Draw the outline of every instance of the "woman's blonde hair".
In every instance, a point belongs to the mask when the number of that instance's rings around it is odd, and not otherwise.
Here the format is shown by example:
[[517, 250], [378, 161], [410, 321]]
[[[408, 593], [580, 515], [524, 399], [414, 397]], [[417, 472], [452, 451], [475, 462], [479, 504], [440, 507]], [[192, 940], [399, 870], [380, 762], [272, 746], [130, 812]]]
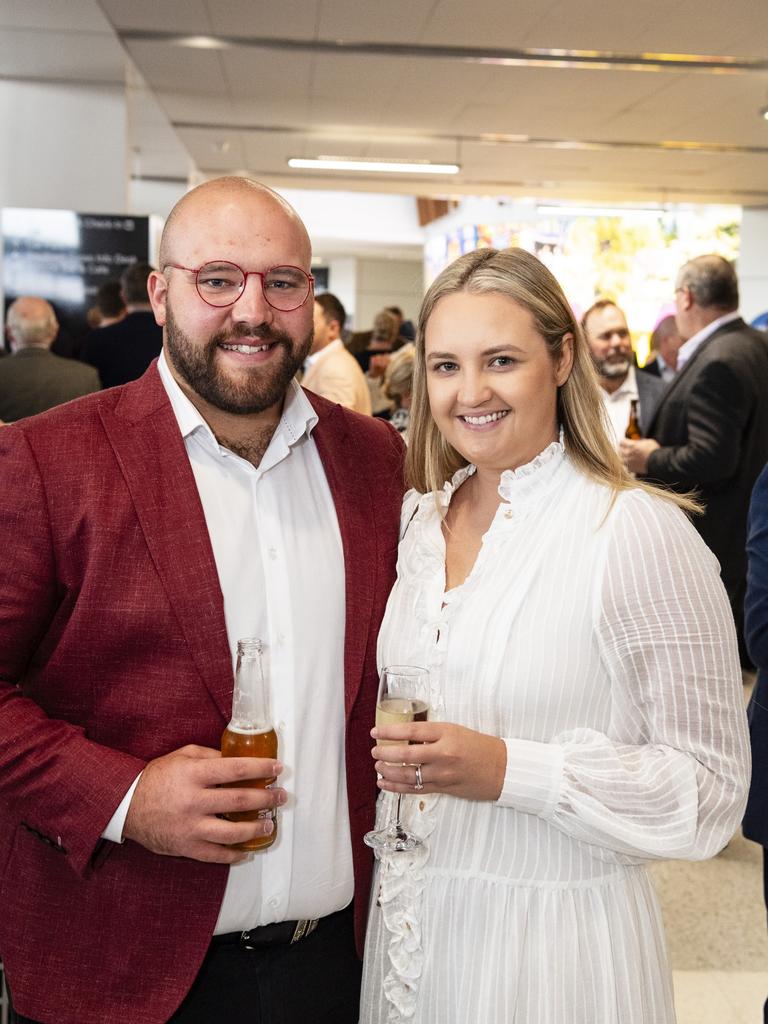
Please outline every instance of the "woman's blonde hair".
[[384, 375], [383, 389], [387, 398], [394, 402], [397, 408], [402, 408], [403, 400], [412, 394], [414, 358], [414, 344], [408, 343], [391, 356]]
[[427, 291], [419, 314], [406, 470], [409, 485], [423, 493], [439, 490], [467, 460], [441, 436], [432, 416], [427, 393], [425, 351], [425, 333], [428, 322], [437, 303], [446, 296], [463, 291], [473, 295], [496, 294], [509, 298], [531, 313], [536, 329], [543, 339], [554, 365], [560, 361], [566, 336], [572, 336], [573, 364], [568, 379], [558, 388], [557, 405], [558, 420], [563, 430], [565, 448], [573, 463], [586, 475], [609, 486], [615, 492], [637, 487], [662, 495], [692, 513], [700, 508], [691, 497], [678, 495], [637, 481], [626, 469], [610, 439], [610, 429], [592, 359], [581, 330], [559, 284], [549, 270], [534, 256], [519, 247], [504, 250], [480, 249], [466, 254], [445, 268]]

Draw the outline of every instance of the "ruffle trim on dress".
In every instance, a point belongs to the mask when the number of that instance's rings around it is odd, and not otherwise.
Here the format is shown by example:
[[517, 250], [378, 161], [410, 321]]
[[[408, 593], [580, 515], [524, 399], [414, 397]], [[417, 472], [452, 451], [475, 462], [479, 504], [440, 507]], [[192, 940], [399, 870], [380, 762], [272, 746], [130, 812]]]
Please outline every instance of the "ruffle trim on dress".
[[498, 492], [503, 501], [518, 504], [530, 497], [541, 495], [547, 490], [552, 479], [562, 463], [565, 452], [563, 431], [560, 427], [559, 439], [551, 443], [530, 462], [513, 470], [506, 470], [501, 474]]
[[378, 898], [385, 927], [389, 935], [387, 947], [388, 967], [383, 980], [383, 990], [388, 1003], [387, 1024], [400, 1024], [413, 1018], [417, 1007], [419, 986], [423, 970], [424, 958], [422, 925], [426, 879], [425, 867], [429, 857], [428, 839], [435, 827], [438, 795], [407, 797], [411, 806], [404, 816], [407, 828], [426, 842], [411, 852], [380, 853]]

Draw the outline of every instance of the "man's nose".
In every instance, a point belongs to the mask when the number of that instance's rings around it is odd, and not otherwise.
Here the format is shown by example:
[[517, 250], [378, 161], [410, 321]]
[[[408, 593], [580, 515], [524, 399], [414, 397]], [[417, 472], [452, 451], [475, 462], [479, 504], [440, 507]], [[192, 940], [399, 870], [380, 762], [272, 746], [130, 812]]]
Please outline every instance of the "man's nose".
[[264, 296], [261, 277], [257, 274], [250, 273], [247, 278], [241, 294], [233, 305], [233, 317], [239, 321], [256, 322], [260, 323], [271, 319], [273, 310]]

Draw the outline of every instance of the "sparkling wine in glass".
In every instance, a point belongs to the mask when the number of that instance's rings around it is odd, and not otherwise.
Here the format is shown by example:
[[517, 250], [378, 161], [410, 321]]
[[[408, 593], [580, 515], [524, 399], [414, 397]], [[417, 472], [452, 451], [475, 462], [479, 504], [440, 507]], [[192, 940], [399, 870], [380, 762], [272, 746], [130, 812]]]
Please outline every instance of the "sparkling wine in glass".
[[[428, 670], [417, 666], [390, 666], [383, 669], [380, 678], [376, 711], [376, 727], [428, 720], [430, 705], [430, 687]], [[394, 813], [390, 812], [390, 819], [383, 829], [368, 832], [364, 838], [365, 843], [378, 852], [398, 852], [412, 850], [423, 844], [422, 840], [404, 828], [401, 821], [402, 794], [398, 794], [394, 804]], [[378, 746], [401, 745], [402, 741], [378, 739]]]

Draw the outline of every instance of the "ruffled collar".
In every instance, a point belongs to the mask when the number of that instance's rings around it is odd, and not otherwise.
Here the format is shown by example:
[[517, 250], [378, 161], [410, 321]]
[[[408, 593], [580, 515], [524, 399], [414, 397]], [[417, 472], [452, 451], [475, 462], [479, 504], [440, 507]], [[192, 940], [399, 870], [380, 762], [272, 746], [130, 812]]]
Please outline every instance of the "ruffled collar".
[[[519, 507], [547, 492], [553, 480], [564, 461], [565, 453], [563, 430], [561, 426], [558, 440], [552, 442], [529, 462], [515, 469], [506, 470], [501, 474], [498, 489], [502, 501]], [[439, 506], [443, 511], [447, 509], [453, 495], [464, 482], [477, 471], [473, 463], [460, 468], [444, 486], [437, 496]]]

